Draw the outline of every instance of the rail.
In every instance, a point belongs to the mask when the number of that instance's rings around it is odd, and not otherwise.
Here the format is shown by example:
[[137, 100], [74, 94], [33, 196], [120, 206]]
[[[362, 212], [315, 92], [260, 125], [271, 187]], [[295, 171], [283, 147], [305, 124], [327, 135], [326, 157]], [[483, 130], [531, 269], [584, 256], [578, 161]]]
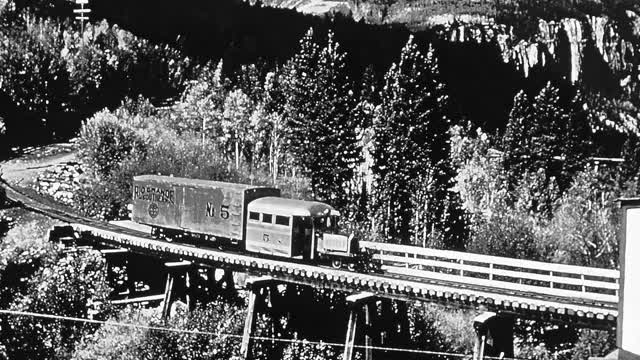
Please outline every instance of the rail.
[[615, 270], [550, 263], [493, 256], [392, 244], [371, 242], [361, 242], [361, 248], [374, 250], [373, 258], [381, 262], [383, 270], [390, 273], [415, 277], [457, 282], [466, 284], [521, 291], [538, 294], [581, 299], [605, 303], [614, 303], [618, 302], [619, 278], [619, 271]]

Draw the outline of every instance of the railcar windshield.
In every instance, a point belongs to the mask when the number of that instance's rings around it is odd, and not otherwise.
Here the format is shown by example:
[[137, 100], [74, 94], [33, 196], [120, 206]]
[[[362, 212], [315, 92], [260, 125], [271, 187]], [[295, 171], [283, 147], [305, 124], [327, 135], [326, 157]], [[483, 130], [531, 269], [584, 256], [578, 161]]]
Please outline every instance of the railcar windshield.
[[339, 229], [339, 216], [332, 215], [330, 216], [326, 216], [318, 217], [314, 218], [314, 225], [316, 229], [326, 232], [337, 232]]

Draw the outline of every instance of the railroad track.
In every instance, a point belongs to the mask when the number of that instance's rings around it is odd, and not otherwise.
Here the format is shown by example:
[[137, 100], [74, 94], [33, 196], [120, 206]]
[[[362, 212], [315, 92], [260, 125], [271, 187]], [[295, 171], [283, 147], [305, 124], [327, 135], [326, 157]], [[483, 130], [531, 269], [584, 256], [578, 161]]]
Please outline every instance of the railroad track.
[[65, 222], [82, 238], [97, 244], [121, 248], [170, 260], [182, 259], [205, 266], [225, 267], [249, 272], [258, 275], [268, 275], [278, 280], [351, 292], [371, 292], [380, 297], [413, 301], [437, 302], [455, 306], [482, 308], [493, 311], [512, 313], [519, 317], [566, 322], [596, 328], [614, 326], [617, 318], [617, 302], [608, 297], [604, 299], [590, 299], [571, 294], [557, 295], [523, 290], [517, 287], [493, 286], [486, 282], [476, 282], [461, 278], [457, 281], [441, 276], [435, 276], [423, 271], [398, 271], [409, 267], [387, 265], [385, 273], [380, 274], [351, 272], [320, 266], [260, 257], [211, 249], [203, 249], [188, 245], [161, 241], [142, 231], [120, 224], [108, 223], [80, 216], [60, 207], [47, 204], [2, 181], [0, 185], [5, 190], [7, 197], [25, 208]]

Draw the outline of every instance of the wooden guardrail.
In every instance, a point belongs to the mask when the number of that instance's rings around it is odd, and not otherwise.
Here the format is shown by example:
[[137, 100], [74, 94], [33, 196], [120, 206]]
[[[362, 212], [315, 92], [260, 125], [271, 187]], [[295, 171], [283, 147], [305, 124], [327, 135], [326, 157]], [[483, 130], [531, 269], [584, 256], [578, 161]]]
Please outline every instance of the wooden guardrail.
[[433, 249], [402, 245], [371, 242], [361, 242], [359, 247], [375, 251], [373, 258], [381, 262], [383, 268], [386, 272], [437, 280], [458, 282], [471, 285], [520, 291], [527, 293], [581, 299], [592, 302], [605, 303], [614, 303], [618, 302], [619, 278], [619, 271], [607, 269], [576, 266], [468, 253]]

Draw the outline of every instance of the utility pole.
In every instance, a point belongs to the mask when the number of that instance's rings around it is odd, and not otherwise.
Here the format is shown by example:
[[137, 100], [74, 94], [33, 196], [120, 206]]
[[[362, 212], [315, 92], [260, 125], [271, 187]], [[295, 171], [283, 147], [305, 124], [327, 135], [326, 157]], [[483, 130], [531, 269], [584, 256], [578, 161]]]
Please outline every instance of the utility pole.
[[75, 19], [79, 20], [81, 25], [81, 40], [84, 44], [84, 29], [85, 21], [89, 19], [87, 14], [91, 12], [91, 10], [83, 6], [88, 5], [89, 0], [75, 0], [76, 4], [80, 5], [80, 9], [74, 9], [73, 12], [80, 15], [75, 15]]

